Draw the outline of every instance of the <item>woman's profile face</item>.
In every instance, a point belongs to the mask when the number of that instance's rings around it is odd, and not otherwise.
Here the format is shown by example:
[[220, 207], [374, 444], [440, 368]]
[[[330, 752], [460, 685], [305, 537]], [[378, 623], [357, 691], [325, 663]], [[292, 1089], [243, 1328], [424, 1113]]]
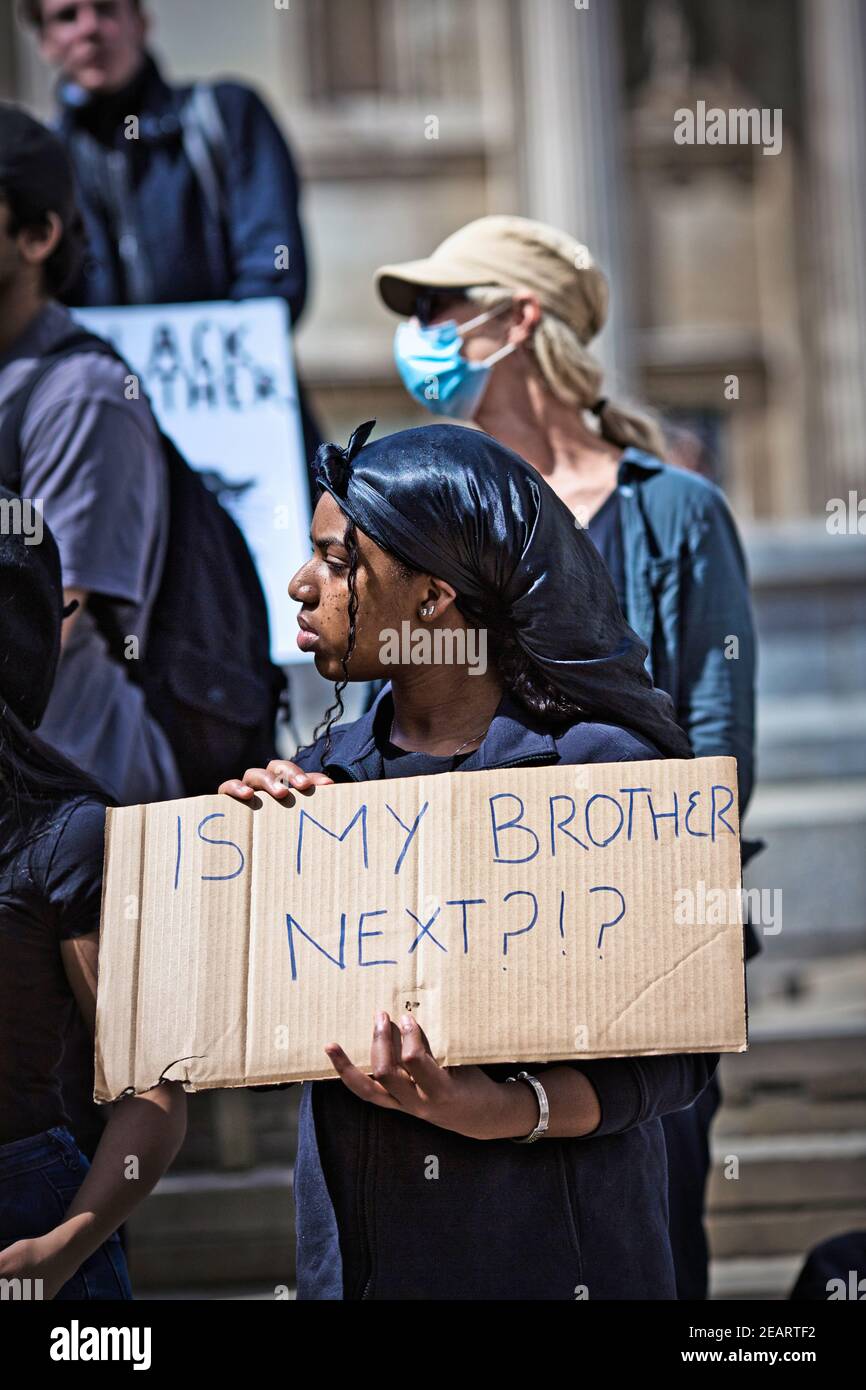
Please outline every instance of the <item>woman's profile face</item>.
[[[325, 491], [316, 505], [311, 528], [312, 556], [297, 572], [289, 584], [289, 596], [300, 604], [298, 646], [312, 652], [318, 673], [332, 681], [343, 679], [342, 658], [346, 653], [349, 636], [349, 552], [344, 542], [348, 520], [331, 495]], [[430, 578], [419, 574], [407, 579], [397, 568], [392, 558], [362, 531], [355, 529], [359, 556], [355, 582], [358, 598], [355, 642], [348, 665], [350, 680], [389, 679], [394, 668], [383, 663], [381, 653], [387, 630], [399, 631], [402, 620], [417, 621], [419, 606], [430, 598]]]

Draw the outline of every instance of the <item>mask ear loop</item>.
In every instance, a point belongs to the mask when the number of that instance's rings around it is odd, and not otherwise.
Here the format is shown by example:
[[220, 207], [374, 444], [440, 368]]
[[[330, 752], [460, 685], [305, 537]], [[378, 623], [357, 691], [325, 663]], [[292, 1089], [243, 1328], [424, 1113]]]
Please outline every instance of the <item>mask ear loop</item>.
[[481, 325], [511, 307], [513, 300], [508, 298], [501, 304], [478, 315], [473, 319], [458, 325], [459, 335], [461, 339], [464, 333]]
[[505, 344], [493, 353], [479, 365], [487, 367], [491, 367], [503, 358], [515, 351], [519, 345], [515, 344]]
[[[480, 325], [501, 313], [512, 306], [513, 300], [509, 299], [473, 319], [459, 325], [461, 341], [466, 331]], [[496, 350], [478, 366], [490, 367], [517, 349], [518, 344], [504, 344], [500, 349]]]

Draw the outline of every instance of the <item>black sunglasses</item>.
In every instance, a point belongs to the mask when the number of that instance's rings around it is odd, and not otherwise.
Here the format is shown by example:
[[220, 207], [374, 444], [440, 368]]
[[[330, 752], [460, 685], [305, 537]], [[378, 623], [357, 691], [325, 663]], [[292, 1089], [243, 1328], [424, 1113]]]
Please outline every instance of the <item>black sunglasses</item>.
[[426, 326], [448, 306], [454, 304], [467, 302], [468, 297], [465, 292], [458, 289], [446, 290], [423, 290], [416, 297], [414, 307], [414, 315], [422, 326]]

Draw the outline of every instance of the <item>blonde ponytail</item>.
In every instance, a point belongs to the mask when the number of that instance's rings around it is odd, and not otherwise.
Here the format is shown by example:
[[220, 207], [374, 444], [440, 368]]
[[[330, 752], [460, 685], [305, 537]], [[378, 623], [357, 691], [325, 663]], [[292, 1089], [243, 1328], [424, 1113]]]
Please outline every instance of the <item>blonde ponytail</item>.
[[617, 405], [607, 401], [598, 415], [601, 438], [621, 448], [634, 447], [660, 458], [664, 458], [667, 448], [667, 442], [660, 426], [647, 411]]
[[[603, 368], [570, 326], [553, 314], [543, 311], [530, 345], [540, 372], [548, 388], [557, 399], [580, 410], [592, 411], [602, 394]], [[596, 411], [601, 438], [621, 449], [631, 446], [663, 458], [667, 448], [663, 430], [648, 410], [624, 406], [605, 400], [601, 409]], [[468, 298], [482, 309], [491, 309], [512, 298], [512, 291], [498, 287], [476, 287], [466, 291]]]

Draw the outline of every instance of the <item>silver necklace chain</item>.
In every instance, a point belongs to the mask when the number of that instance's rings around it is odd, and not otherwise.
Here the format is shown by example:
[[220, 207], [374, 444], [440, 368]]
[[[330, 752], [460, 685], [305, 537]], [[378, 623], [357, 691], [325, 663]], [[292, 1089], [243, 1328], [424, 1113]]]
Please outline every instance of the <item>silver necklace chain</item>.
[[[467, 739], [451, 754], [445, 756], [455, 757], [469, 744], [483, 738], [487, 731], [487, 729], [478, 734]], [[389, 734], [389, 740], [393, 745], [394, 741], [394, 719], [392, 718]]]

